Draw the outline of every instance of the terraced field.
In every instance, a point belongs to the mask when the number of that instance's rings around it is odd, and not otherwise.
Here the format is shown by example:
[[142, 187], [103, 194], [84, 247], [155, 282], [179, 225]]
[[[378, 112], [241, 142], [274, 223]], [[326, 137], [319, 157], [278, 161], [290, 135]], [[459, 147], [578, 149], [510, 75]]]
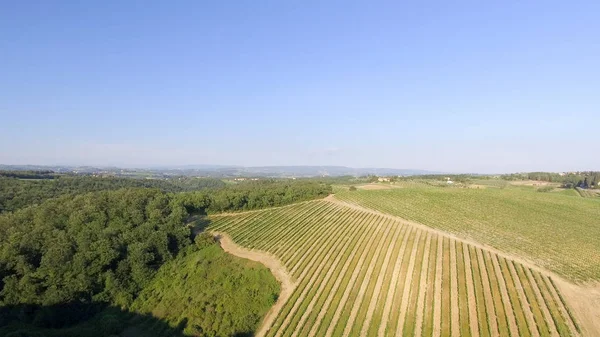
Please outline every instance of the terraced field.
[[600, 282], [600, 198], [580, 198], [552, 192], [542, 193], [533, 188], [527, 187], [488, 188], [484, 189], [446, 188], [413, 185], [409, 187], [377, 191], [360, 190], [351, 192], [342, 190], [335, 194], [336, 199], [410, 220], [491, 246], [501, 251], [527, 259], [536, 265], [560, 275], [573, 282]]
[[212, 217], [209, 230], [228, 233], [237, 244], [258, 251], [265, 251], [280, 260], [295, 282], [295, 288], [266, 332], [267, 336], [555, 336], [578, 336], [578, 326], [552, 280], [545, 275], [483, 249], [404, 222], [395, 218], [325, 200], [319, 200], [268, 210]]

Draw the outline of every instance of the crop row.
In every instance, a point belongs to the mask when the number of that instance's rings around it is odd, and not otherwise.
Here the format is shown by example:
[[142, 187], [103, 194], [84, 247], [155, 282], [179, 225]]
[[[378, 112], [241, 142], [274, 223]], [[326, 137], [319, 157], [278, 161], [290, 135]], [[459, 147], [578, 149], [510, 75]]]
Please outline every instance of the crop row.
[[440, 336], [563, 336], [578, 335], [577, 326], [554, 284], [547, 276], [495, 254], [439, 234], [396, 221], [388, 217], [325, 201], [315, 201], [277, 209], [213, 217], [210, 229], [227, 232], [236, 242], [250, 248], [268, 252], [278, 258], [296, 281], [297, 286], [268, 331], [267, 336], [382, 336], [407, 335]]
[[554, 193], [540, 193], [533, 190], [512, 188], [500, 189], [492, 188], [484, 189], [428, 188], [411, 187], [376, 191], [363, 190], [355, 191], [340, 191], [334, 198], [411, 220], [492, 246], [506, 252], [525, 257], [540, 266], [557, 273], [575, 282], [596, 280], [600, 281], [600, 199], [596, 198], [574, 198]]

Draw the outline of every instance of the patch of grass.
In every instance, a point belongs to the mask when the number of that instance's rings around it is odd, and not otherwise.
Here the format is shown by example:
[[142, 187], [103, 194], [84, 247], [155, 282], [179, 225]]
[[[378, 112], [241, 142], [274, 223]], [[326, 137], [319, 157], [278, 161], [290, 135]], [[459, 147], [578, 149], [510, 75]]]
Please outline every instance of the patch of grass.
[[259, 263], [235, 257], [226, 253], [216, 244], [210, 244], [198, 251], [190, 253], [164, 265], [159, 271], [155, 279], [141, 293], [132, 306], [132, 310], [157, 317], [167, 322], [172, 326], [184, 325], [184, 333], [190, 335], [207, 335], [229, 336], [239, 334], [252, 334], [257, 328], [262, 318], [275, 302], [281, 287], [268, 269]]

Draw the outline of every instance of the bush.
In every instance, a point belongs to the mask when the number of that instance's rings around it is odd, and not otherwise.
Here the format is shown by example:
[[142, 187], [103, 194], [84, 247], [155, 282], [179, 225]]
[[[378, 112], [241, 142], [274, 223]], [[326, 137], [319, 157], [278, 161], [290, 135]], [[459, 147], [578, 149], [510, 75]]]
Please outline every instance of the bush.
[[350, 186], [349, 189], [351, 191], [355, 191], [358, 189], [354, 186]]

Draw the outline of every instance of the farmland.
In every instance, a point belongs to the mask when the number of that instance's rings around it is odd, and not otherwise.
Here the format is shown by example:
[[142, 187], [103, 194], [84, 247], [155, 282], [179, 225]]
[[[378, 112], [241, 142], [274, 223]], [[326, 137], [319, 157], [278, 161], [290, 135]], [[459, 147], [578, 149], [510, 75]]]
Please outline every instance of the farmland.
[[365, 190], [351, 191], [337, 191], [335, 198], [347, 202], [401, 217], [493, 247], [499, 250], [528, 260], [539, 266], [554, 272], [576, 283], [600, 281], [600, 199], [578, 197], [572, 190], [568, 193], [540, 193], [535, 188], [523, 186], [516, 187], [475, 189], [444, 187], [421, 186], [413, 184], [402, 188], [374, 191]]
[[554, 281], [548, 275], [482, 248], [423, 227], [416, 226], [394, 217], [346, 205], [329, 198], [268, 210], [210, 216], [209, 230], [226, 233], [238, 244], [257, 252], [264, 252], [280, 261], [294, 281], [295, 288], [265, 332], [267, 336], [384, 336], [403, 335], [448, 336], [577, 336], [580, 328], [563, 299]]

